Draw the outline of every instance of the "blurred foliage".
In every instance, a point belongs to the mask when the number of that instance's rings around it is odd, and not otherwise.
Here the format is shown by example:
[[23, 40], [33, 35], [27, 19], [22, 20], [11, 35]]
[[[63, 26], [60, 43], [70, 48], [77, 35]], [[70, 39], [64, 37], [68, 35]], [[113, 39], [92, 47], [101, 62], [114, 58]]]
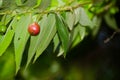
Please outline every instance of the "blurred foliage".
[[[85, 52], [87, 49], [83, 47], [83, 51], [81, 46], [80, 48], [80, 52], [86, 56], [82, 55], [78, 57], [78, 59], [79, 60], [74, 62], [74, 59], [77, 59], [76, 56], [71, 62], [67, 56], [71, 55], [71, 51], [79, 45], [85, 45], [84, 42], [89, 44], [89, 40], [92, 40], [96, 38], [102, 26], [103, 22], [108, 26], [108, 28], [114, 31], [115, 33], [108, 41], [113, 38], [116, 33], [119, 32], [119, 29], [115, 16], [119, 11], [119, 7], [118, 7], [120, 4], [118, 0], [0, 0], [0, 80], [14, 80], [12, 79], [19, 80], [97, 80], [112, 80], [113, 77], [115, 72], [113, 70], [115, 69], [105, 69], [108, 67], [103, 67], [106, 75], [104, 77], [100, 78], [99, 76], [96, 78], [98, 71], [102, 66], [100, 66], [102, 61], [96, 60], [95, 64], [93, 65], [92, 65], [88, 62], [84, 65], [84, 59], [88, 56]], [[36, 22], [40, 25], [41, 31], [39, 32], [41, 33], [36, 36], [31, 36], [27, 31], [29, 24], [34, 23], [32, 22]], [[104, 35], [102, 32], [100, 36]], [[91, 46], [87, 47], [91, 49]], [[89, 62], [89, 57], [88, 60], [85, 60]], [[75, 50], [73, 52], [75, 55]], [[96, 58], [94, 59], [97, 59], [97, 55]], [[73, 54], [72, 57], [74, 57]], [[98, 52], [99, 54], [99, 49]], [[95, 61], [90, 61], [93, 62]]]

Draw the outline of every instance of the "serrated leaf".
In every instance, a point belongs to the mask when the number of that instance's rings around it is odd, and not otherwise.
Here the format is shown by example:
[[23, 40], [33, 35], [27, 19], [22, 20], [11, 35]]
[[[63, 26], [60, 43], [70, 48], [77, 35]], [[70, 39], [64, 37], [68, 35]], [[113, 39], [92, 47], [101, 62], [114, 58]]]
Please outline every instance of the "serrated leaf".
[[80, 13], [79, 16], [76, 17], [79, 17], [79, 22], [82, 26], [86, 26], [90, 27], [91, 30], [93, 27], [93, 23], [92, 22], [86, 13], [84, 9], [85, 8], [79, 7], [81, 8], [78, 8]]
[[16, 20], [16, 18], [14, 18], [12, 22], [10, 24], [5, 35], [3, 36], [0, 42], [0, 56], [4, 53], [10, 44], [13, 38], [14, 34], [14, 30], [12, 29], [11, 29], [14, 24], [15, 24]]
[[49, 14], [47, 19], [44, 25], [43, 24], [44, 29], [43, 30], [43, 34], [41, 31], [41, 40], [36, 52], [36, 54], [34, 60], [35, 62], [36, 60], [42, 53], [47, 47], [50, 43], [54, 36], [56, 32], [56, 28], [55, 24], [56, 20], [55, 19], [55, 15], [53, 14]]
[[61, 17], [59, 14], [56, 14], [56, 25], [60, 39], [62, 43], [63, 48], [65, 52], [64, 51], [64, 56], [66, 56], [67, 50], [68, 52], [69, 42], [69, 34], [68, 30]]
[[16, 26], [15, 35], [14, 40], [15, 54], [16, 69], [16, 71], [17, 73], [20, 68], [20, 66], [22, 58], [23, 52], [25, 48], [25, 46], [29, 37], [29, 34], [27, 28], [28, 30], [28, 25], [30, 24], [31, 20], [31, 14], [24, 14], [26, 15], [22, 15]]
[[109, 14], [105, 14], [105, 16], [104, 17], [106, 22], [109, 27], [115, 30], [119, 29], [118, 28], [115, 18]]
[[66, 15], [65, 20], [70, 30], [72, 30], [75, 23], [75, 14], [71, 12], [66, 12]]

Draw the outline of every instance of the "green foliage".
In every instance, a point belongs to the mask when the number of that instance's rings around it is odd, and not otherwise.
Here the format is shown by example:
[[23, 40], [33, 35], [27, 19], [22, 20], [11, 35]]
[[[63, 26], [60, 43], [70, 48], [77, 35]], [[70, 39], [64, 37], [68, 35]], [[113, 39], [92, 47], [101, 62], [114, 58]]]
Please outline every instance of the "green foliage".
[[14, 78], [15, 74], [15, 61], [14, 57], [15, 59], [14, 54], [14, 49], [12, 44], [10, 47], [9, 46], [5, 52], [4, 52], [3, 56], [0, 57], [0, 80], [12, 80]]
[[[114, 6], [116, 0], [115, 1], [104, 0], [106, 1], [101, 3], [102, 4], [98, 4], [98, 2], [91, 0], [85, 0], [87, 1], [81, 0], [0, 0], [0, 24], [0, 29], [1, 31], [1, 26], [3, 23], [7, 27], [7, 31], [2, 36], [0, 33], [0, 56], [4, 58], [4, 54], [11, 54], [11, 50], [9, 52], [9, 47], [15, 50], [12, 53], [13, 54], [14, 52], [15, 57], [13, 61], [13, 56], [10, 56], [13, 62], [15, 60], [16, 69], [16, 73], [18, 72], [21, 66], [24, 51], [28, 52], [26, 58], [27, 58], [26, 69], [32, 61], [35, 62], [38, 58], [48, 47], [52, 43], [54, 44], [53, 48], [53, 52], [58, 52], [58, 56], [62, 55], [65, 57], [70, 49], [74, 47], [84, 40], [84, 38], [91, 34], [94, 36], [96, 35], [100, 27], [101, 19], [103, 16], [99, 14], [109, 11], [109, 13], [106, 13], [104, 16], [106, 22], [112, 29], [118, 29], [117, 26], [115, 19], [112, 17], [110, 15], [118, 11], [117, 10], [116, 8], [115, 11], [111, 11], [111, 9], [110, 8]], [[40, 34], [36, 36], [32, 36], [28, 33], [27, 28], [28, 30], [28, 25], [32, 23], [33, 22], [38, 22], [41, 28]], [[109, 5], [106, 10], [106, 5]], [[14, 45], [14, 47], [10, 45], [10, 44]], [[26, 49], [26, 46], [28, 46], [28, 49]], [[92, 18], [89, 14], [91, 15], [92, 13]], [[110, 5], [108, 2], [107, 1], [109, 1]], [[98, 7], [95, 6], [97, 5]]]
[[76, 18], [75, 13], [70, 12], [66, 12], [65, 20], [70, 30], [72, 30], [75, 24], [75, 16]]
[[114, 17], [109, 14], [111, 13], [107, 13], [104, 17], [106, 22], [111, 29], [117, 30], [118, 29], [117, 24]]
[[14, 36], [14, 29], [13, 31], [12, 26], [14, 22], [11, 22], [11, 23], [8, 28], [6, 34], [2, 36], [0, 43], [0, 56], [4, 53], [10, 44], [11, 44], [13, 36]]
[[16, 72], [19, 70], [21, 61], [22, 59], [22, 55], [24, 51], [25, 47], [25, 46], [30, 35], [29, 34], [27, 30], [29, 23], [30, 25], [31, 19], [31, 14], [24, 14], [26, 15], [22, 15], [19, 20], [16, 24], [15, 33], [14, 40], [15, 54], [16, 68]]
[[[31, 36], [30, 46], [29, 49], [28, 56], [27, 67], [34, 55], [35, 55], [34, 61], [36, 61], [36, 60], [42, 53], [47, 47], [50, 43], [54, 36], [56, 32], [56, 28], [55, 23], [56, 22], [55, 19], [55, 15], [52, 14], [48, 15], [48, 18], [46, 14], [41, 20], [39, 24], [41, 25], [41, 31], [39, 35], [37, 36]], [[35, 54], [36, 52], [36, 56]]]
[[66, 25], [65, 26], [63, 19], [62, 21], [62, 17], [59, 16], [61, 15], [56, 14], [56, 20], [57, 24], [56, 24], [58, 32], [59, 35], [61, 40], [64, 51], [65, 55], [64, 55], [65, 57], [68, 49], [69, 43], [69, 33], [67, 28]]

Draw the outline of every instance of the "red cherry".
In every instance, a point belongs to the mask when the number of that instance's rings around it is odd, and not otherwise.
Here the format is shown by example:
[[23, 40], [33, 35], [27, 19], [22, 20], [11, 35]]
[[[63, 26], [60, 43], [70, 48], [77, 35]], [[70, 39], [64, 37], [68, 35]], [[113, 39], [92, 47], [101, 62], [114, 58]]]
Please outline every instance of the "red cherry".
[[40, 27], [38, 23], [35, 22], [31, 24], [28, 26], [28, 32], [33, 36], [34, 36], [38, 35], [40, 31]]

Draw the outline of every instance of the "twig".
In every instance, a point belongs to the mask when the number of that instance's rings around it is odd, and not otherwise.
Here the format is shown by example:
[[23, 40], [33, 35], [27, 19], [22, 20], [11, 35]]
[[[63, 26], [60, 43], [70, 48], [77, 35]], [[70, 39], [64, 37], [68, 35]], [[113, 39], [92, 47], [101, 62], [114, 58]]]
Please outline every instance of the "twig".
[[62, 6], [57, 8], [53, 10], [51, 10], [39, 11], [35, 10], [37, 11], [29, 10], [30, 11], [17, 12], [14, 10], [15, 11], [10, 11], [0, 12], [0, 15], [11, 14], [14, 12], [16, 12], [16, 14], [20, 14], [29, 13], [34, 13], [32, 12], [40, 14], [45, 14], [53, 12], [59, 12], [66, 11], [70, 11], [82, 6], [84, 6], [84, 5], [92, 3], [93, 2], [83, 2], [85, 3], [80, 3], [74, 6]]
[[114, 36], [118, 33], [120, 33], [120, 29], [116, 30], [118, 31], [113, 32], [113, 33], [110, 37], [105, 40], [104, 39], [104, 43], [108, 43], [111, 39], [113, 39]]

